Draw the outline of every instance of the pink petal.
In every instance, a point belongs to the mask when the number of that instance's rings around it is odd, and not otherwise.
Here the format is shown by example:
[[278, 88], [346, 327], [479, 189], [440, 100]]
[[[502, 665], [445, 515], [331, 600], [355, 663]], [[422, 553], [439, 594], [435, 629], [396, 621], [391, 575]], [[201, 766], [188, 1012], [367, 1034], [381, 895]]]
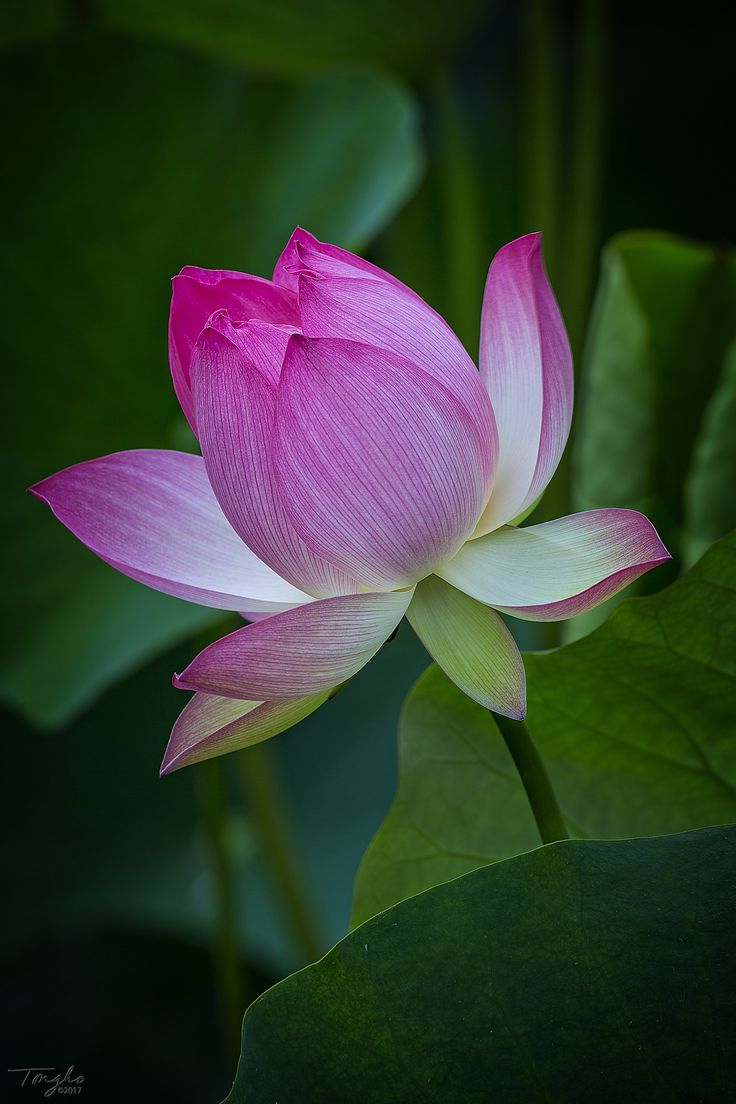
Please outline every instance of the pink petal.
[[72, 466], [33, 486], [30, 491], [47, 503], [59, 520], [101, 558], [126, 575], [160, 591], [215, 608], [276, 612], [310, 600], [309, 596], [282, 579], [242, 543], [225, 518], [209, 485], [202, 457], [163, 450], [143, 450], [120, 453]]
[[621, 509], [591, 511], [524, 528], [503, 527], [485, 536], [468, 541], [455, 558], [437, 571], [444, 579], [478, 600], [521, 618], [532, 620], [557, 620], [573, 616], [597, 605], [646, 571], [670, 558], [656, 531], [646, 517], [636, 511]]
[[495, 414], [499, 445], [499, 457], [492, 493], [476, 532], [481, 535], [517, 516], [541, 495], [556, 469], [568, 436], [573, 406], [573, 378], [572, 359], [564, 324], [544, 268], [540, 234], [530, 234], [502, 247], [491, 264], [485, 290], [481, 328], [480, 367]]
[[361, 257], [335, 245], [322, 242], [301, 227], [296, 227], [276, 264], [272, 281], [293, 291], [298, 292], [300, 275], [306, 272], [315, 275], [335, 275], [348, 278], [361, 276], [383, 280], [421, 302], [421, 298], [389, 273]]
[[169, 325], [169, 354], [174, 387], [182, 408], [192, 428], [196, 433], [196, 422], [191, 394], [190, 365], [192, 349], [210, 315], [221, 309], [227, 310], [233, 318], [242, 320], [259, 319], [276, 324], [299, 326], [299, 314], [296, 296], [286, 289], [259, 277], [231, 271], [201, 269], [193, 266], [187, 266], [172, 280], [172, 295]]
[[367, 593], [329, 598], [294, 609], [240, 629], [206, 647], [174, 682], [179, 687], [234, 698], [262, 701], [301, 697], [330, 689], [351, 677], [368, 662], [399, 623], [412, 597], [412, 590], [384, 593]]
[[211, 484], [224, 513], [239, 536], [268, 565], [299, 588], [318, 597], [357, 591], [357, 583], [312, 552], [298, 535], [281, 502], [276, 489], [271, 450], [274, 427], [277, 382], [291, 330], [257, 322], [234, 326], [224, 314], [213, 317], [197, 342], [192, 359], [192, 385], [201, 446]]
[[327, 700], [328, 692], [280, 702], [260, 702], [244, 701], [205, 694], [195, 694], [185, 707], [173, 727], [161, 767], [162, 776], [188, 765], [250, 746], [276, 735], [295, 725]]
[[498, 613], [451, 586], [436, 576], [431, 576], [418, 584], [406, 616], [422, 642], [436, 661], [463, 692], [485, 707], [503, 715], [519, 719], [526, 715], [525, 673], [522, 659], [514, 639]]
[[380, 589], [409, 585], [455, 553], [473, 527], [485, 501], [492, 459], [473, 421], [449, 390], [405, 359], [384, 351], [347, 341], [291, 337], [278, 389], [276, 463], [282, 501], [301, 536], [318, 554], [368, 586]]
[[239, 321], [231, 318], [227, 310], [219, 310], [209, 317], [192, 351], [192, 365], [190, 372], [192, 378], [194, 373], [194, 363], [200, 343], [209, 331], [221, 334], [228, 342], [239, 350], [242, 357], [273, 387], [278, 385], [285, 352], [289, 338], [292, 334], [300, 332], [296, 327], [271, 323], [260, 320]]
[[487, 448], [495, 457], [497, 442], [493, 413], [478, 372], [462, 344], [444, 320], [416, 294], [389, 274], [348, 252], [319, 242], [302, 231], [296, 231], [276, 270], [274, 279], [288, 279], [290, 286], [298, 286], [302, 331], [306, 336], [340, 338], [377, 346], [405, 357], [435, 379], [446, 385], [466, 408]]

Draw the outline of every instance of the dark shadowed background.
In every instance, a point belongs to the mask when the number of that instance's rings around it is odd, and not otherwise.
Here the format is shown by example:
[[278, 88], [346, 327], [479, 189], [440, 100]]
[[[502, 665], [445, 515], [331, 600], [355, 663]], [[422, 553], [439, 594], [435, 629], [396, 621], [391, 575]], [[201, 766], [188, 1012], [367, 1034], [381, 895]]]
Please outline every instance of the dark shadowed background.
[[[294, 224], [366, 254], [413, 286], [446, 316], [475, 357], [484, 274], [496, 248], [524, 231], [544, 229], [548, 260], [579, 365], [604, 242], [621, 231], [657, 228], [720, 248], [733, 243], [732, 113], [734, 28], [721, 5], [703, 4], [679, 19], [674, 5], [530, 2], [293, 0], [41, 0], [34, 4], [14, 0], [0, 14], [3, 156], [2, 338], [5, 390], [2, 482], [5, 627], [0, 675], [5, 754], [1, 956], [3, 1039], [8, 1067], [76, 1065], [89, 1100], [163, 1099], [198, 1104], [223, 1097], [235, 1072], [218, 991], [218, 913], [212, 857], [225, 853], [232, 871], [242, 980], [241, 1006], [346, 933], [356, 866], [392, 800], [396, 778], [395, 729], [401, 701], [428, 660], [407, 625], [341, 695], [294, 730], [217, 765], [228, 792], [219, 847], [206, 830], [214, 791], [200, 766], [159, 781], [158, 768], [172, 722], [186, 699], [169, 681], [223, 615], [146, 591], [95, 560], [24, 489], [70, 463], [131, 447], [194, 447], [170, 385], [165, 347], [170, 277], [185, 263], [268, 274]], [[713, 327], [701, 333], [687, 325], [689, 369], [706, 372]], [[552, 493], [557, 508], [578, 500], [567, 471]], [[666, 532], [680, 524], [665, 500], [658, 521]], [[33, 1099], [15, 1074], [9, 1082], [18, 1099]], [[524, 646], [549, 643], [525, 626]]]

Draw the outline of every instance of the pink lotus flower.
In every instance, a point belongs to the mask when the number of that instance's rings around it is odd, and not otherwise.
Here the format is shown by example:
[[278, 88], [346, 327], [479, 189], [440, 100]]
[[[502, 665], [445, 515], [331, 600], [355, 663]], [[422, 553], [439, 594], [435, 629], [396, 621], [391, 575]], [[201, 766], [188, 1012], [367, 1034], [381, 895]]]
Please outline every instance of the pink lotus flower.
[[361, 670], [406, 615], [432, 656], [463, 691], [488, 708], [517, 719], [525, 715], [525, 677], [519, 650], [498, 611], [532, 620], [559, 620], [590, 609], [669, 556], [651, 523], [638, 512], [620, 509], [591, 511], [520, 529], [514, 522], [538, 500], [557, 467], [569, 432], [573, 397], [572, 359], [561, 316], [543, 267], [540, 235], [528, 235], [502, 248], [491, 265], [483, 303], [479, 372], [448, 325], [411, 290], [375, 266], [298, 229], [281, 255], [271, 281], [239, 273], [186, 267], [174, 280], [170, 327], [170, 356], [175, 391], [201, 446], [202, 456], [153, 449], [121, 453], [73, 466], [31, 488], [75, 535], [116, 569], [161, 591], [220, 609], [242, 611], [254, 622], [209, 645], [174, 682], [197, 692], [179, 717], [167, 747], [162, 772], [260, 741], [294, 724], [324, 702], [333, 688]]

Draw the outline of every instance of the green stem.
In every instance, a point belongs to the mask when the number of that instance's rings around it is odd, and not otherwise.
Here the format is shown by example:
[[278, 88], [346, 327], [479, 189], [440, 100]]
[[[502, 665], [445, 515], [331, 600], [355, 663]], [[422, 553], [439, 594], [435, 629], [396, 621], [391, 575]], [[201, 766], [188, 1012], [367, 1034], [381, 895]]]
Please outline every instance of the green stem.
[[[598, 217], [601, 179], [602, 125], [603, 112], [605, 0], [582, 0], [574, 94], [574, 114], [572, 140], [572, 166], [565, 226], [565, 263], [560, 275], [560, 298], [572, 349], [576, 375], [579, 379], [585, 333], [593, 288], [596, 251], [598, 242]], [[545, 494], [542, 507], [535, 519], [541, 521], [566, 515], [571, 511], [572, 491], [571, 443], [569, 445]], [[560, 626], [549, 622], [540, 632], [539, 647], [546, 648], [557, 646], [561, 638]]]
[[260, 744], [246, 749], [239, 757], [242, 768], [242, 776], [249, 809], [256, 824], [267, 868], [273, 880], [301, 956], [305, 962], [312, 962], [323, 953], [324, 945], [320, 937], [292, 845], [283, 803], [270, 749]]
[[240, 1051], [240, 1031], [243, 1008], [237, 934], [237, 923], [230, 854], [227, 838], [227, 819], [228, 807], [223, 764], [218, 758], [201, 763], [197, 768], [201, 820], [207, 842], [216, 898], [217, 920], [215, 951], [215, 970], [224, 1048], [228, 1061], [236, 1062]]
[[602, 167], [605, 33], [605, 0], [581, 0], [581, 10], [574, 96], [572, 167], [566, 239], [566, 281], [564, 299], [566, 321], [575, 363], [579, 367], [592, 292], [598, 239], [598, 222]]
[[[541, 230], [544, 235], [545, 262], [553, 284], [557, 284], [561, 265], [559, 250], [560, 212], [561, 117], [559, 67], [557, 63], [557, 39], [554, 0], [527, 0], [525, 8], [524, 37], [524, 80], [525, 102], [523, 165], [523, 190], [522, 231], [527, 232]], [[566, 462], [564, 457], [534, 516], [535, 522], [565, 515], [568, 511]], [[547, 649], [556, 646], [559, 641], [558, 627], [553, 623], [540, 623], [535, 628], [535, 649]]]
[[466, 123], [453, 79], [449, 71], [444, 68], [439, 72], [434, 85], [434, 102], [437, 126], [438, 156], [437, 160], [442, 216], [446, 313], [453, 327], [469, 349], [477, 350], [478, 332], [484, 266], [487, 262], [483, 254], [483, 213], [479, 197], [477, 173]]
[[494, 713], [494, 719], [503, 737], [514, 762], [523, 785], [543, 843], [550, 843], [569, 838], [562, 814], [543, 762], [526, 724]]
[[559, 103], [559, 84], [556, 61], [556, 41], [554, 13], [555, 0], [527, 0], [524, 33], [525, 101], [523, 197], [523, 228], [525, 232], [540, 230], [545, 234], [545, 256], [548, 267], [554, 279], [557, 270], [559, 225], [560, 108]]

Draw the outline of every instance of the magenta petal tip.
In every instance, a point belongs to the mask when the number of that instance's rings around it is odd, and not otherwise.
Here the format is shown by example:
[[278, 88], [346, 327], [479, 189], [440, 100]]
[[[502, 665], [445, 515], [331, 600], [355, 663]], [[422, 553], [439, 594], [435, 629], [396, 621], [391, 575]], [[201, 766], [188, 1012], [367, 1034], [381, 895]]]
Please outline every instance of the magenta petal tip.
[[42, 480], [26, 488], [26, 492], [49, 505], [49, 501], [42, 489], [47, 480]]
[[172, 773], [175, 768], [173, 762], [169, 763], [164, 756], [159, 772], [159, 777], [163, 778], [167, 776]]

